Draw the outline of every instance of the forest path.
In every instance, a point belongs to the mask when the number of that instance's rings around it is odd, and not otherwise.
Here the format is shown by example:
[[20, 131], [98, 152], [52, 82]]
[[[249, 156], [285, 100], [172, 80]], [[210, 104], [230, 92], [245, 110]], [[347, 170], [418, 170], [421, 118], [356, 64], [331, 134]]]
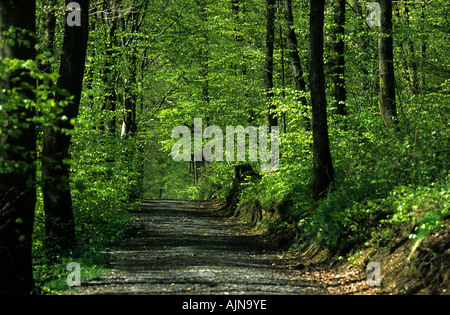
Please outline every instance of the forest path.
[[111, 272], [94, 279], [83, 281], [77, 294], [175, 294], [179, 295], [192, 294], [210, 294], [214, 295], [225, 294], [273, 295], [277, 294], [290, 295], [320, 294], [324, 293], [314, 282], [303, 279], [299, 271], [288, 270], [280, 257], [268, 248], [259, 237], [246, 232], [245, 228], [226, 219], [213, 215], [209, 203], [200, 201], [172, 200], [145, 200], [141, 207], [142, 211], [135, 213], [136, 219], [135, 227], [137, 231], [135, 236], [126, 240], [110, 252], [113, 257]]

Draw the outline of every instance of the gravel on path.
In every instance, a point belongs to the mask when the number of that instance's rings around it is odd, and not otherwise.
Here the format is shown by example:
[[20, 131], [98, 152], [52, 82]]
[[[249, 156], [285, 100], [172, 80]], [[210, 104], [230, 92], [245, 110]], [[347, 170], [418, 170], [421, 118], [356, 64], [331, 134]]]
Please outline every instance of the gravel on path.
[[142, 203], [141, 210], [135, 214], [135, 235], [109, 251], [113, 258], [111, 270], [106, 274], [84, 281], [76, 294], [139, 295], [302, 295], [324, 294], [323, 290], [313, 281], [304, 279], [299, 271], [286, 269], [281, 257], [270, 250], [258, 236], [243, 232], [243, 228], [226, 219], [212, 214], [207, 203], [200, 201], [174, 200], [146, 200]]

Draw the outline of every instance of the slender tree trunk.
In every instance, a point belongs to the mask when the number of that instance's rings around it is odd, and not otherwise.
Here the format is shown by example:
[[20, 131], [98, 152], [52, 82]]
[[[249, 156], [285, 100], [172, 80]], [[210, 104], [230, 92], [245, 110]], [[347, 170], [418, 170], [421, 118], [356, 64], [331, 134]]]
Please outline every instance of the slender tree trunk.
[[426, 50], [427, 48], [426, 43], [427, 33], [423, 31], [422, 26], [425, 21], [425, 5], [424, 3], [421, 7], [421, 18], [420, 16], [421, 22], [421, 31], [419, 47], [420, 58], [419, 65], [419, 73], [418, 77], [419, 83], [419, 91], [423, 91], [425, 88], [425, 78], [424, 65], [426, 58]]
[[[306, 85], [298, 51], [298, 43], [296, 34], [294, 28], [294, 21], [292, 9], [292, 4], [291, 0], [283, 0], [284, 8], [284, 12], [286, 23], [286, 35], [289, 47], [289, 55], [293, 73], [296, 90], [302, 92], [306, 92]], [[303, 125], [305, 130], [310, 130], [310, 123], [307, 114], [306, 109], [308, 104], [307, 103], [306, 97], [302, 96], [299, 100], [302, 104], [305, 109], [302, 116]]]
[[425, 38], [422, 38], [420, 41], [420, 48], [419, 46], [420, 54], [420, 62], [419, 66], [420, 70], [419, 77], [419, 90], [422, 91], [425, 89], [426, 83], [425, 78], [426, 76], [424, 71], [424, 65], [426, 58], [426, 51], [427, 47], [426, 45]]
[[[406, 52], [404, 59], [405, 65], [405, 69], [407, 73], [405, 76], [408, 86], [408, 92], [412, 94], [416, 94], [419, 92], [418, 67], [417, 60], [416, 51], [413, 40], [409, 37], [403, 44], [403, 48]], [[403, 19], [409, 29], [410, 26], [409, 8], [408, 6], [409, 4], [405, 1], [401, 1], [404, 2], [403, 15]]]
[[328, 133], [327, 116], [327, 104], [325, 90], [324, 63], [323, 55], [325, 51], [323, 47], [324, 43], [323, 29], [324, 23], [324, 0], [310, 0], [310, 49], [309, 53], [310, 63], [310, 73], [311, 93], [313, 124], [313, 194], [316, 199], [325, 197], [329, 186], [334, 182], [334, 171], [330, 149]]
[[[282, 95], [281, 95], [284, 100], [285, 97], [285, 89], [286, 85], [285, 83], [286, 79], [285, 62], [285, 53], [286, 41], [283, 35], [283, 29], [282, 25], [281, 18], [280, 18], [278, 23], [279, 27], [280, 44], [281, 60], [280, 59], [281, 66], [281, 81]], [[286, 117], [286, 113], [283, 111], [281, 115], [281, 120], [283, 128], [283, 133], [286, 134], [287, 132]], [[281, 0], [280, 3], [281, 7], [278, 8], [278, 14], [281, 14], [282, 10], [282, 5]]]
[[106, 48], [104, 56], [105, 60], [103, 72], [103, 79], [106, 86], [105, 89], [105, 98], [103, 108], [107, 117], [106, 124], [106, 128], [110, 134], [116, 134], [116, 103], [117, 101], [116, 84], [117, 75], [114, 69], [115, 59], [114, 54], [114, 50], [117, 44], [116, 38], [117, 22], [117, 13], [119, 6], [116, 0], [104, 1], [104, 11], [111, 11], [111, 16], [107, 16], [108, 19], [106, 23], [108, 27], [108, 32], [106, 40]]
[[137, 98], [136, 94], [134, 90], [137, 82], [137, 63], [136, 50], [137, 49], [133, 48], [132, 53], [130, 57], [129, 64], [130, 74], [129, 78], [125, 79], [125, 94], [124, 98], [125, 112], [126, 110], [125, 117], [123, 124], [122, 137], [130, 135], [134, 136], [137, 132], [136, 113], [136, 106]]
[[264, 80], [266, 92], [266, 96], [268, 100], [269, 104], [269, 126], [278, 126], [278, 120], [275, 114], [270, 112], [275, 109], [276, 109], [271, 101], [273, 94], [272, 90], [274, 86], [273, 82], [274, 60], [274, 51], [275, 29], [276, 0], [266, 0], [266, 50], [265, 59], [264, 76]]
[[[0, 294], [30, 294], [34, 286], [31, 255], [32, 235], [36, 197], [36, 164], [36, 148], [35, 125], [31, 122], [35, 111], [19, 103], [15, 109], [8, 109], [9, 90], [22, 94], [22, 98], [35, 102], [35, 96], [31, 89], [23, 87], [22, 83], [27, 83], [32, 87], [36, 85], [36, 80], [31, 77], [28, 70], [24, 68], [9, 74], [4, 73], [0, 74], [0, 102], [3, 106], [0, 115], [0, 124], [3, 131], [0, 135], [0, 146], [2, 150], [0, 154], [0, 166], [2, 170], [0, 177]], [[24, 60], [35, 60], [36, 56], [35, 45], [35, 39], [29, 34], [22, 34], [21, 29], [36, 34], [36, 6], [35, 1], [28, 1], [22, 2], [10, 0], [0, 0], [0, 59], [8, 58]], [[3, 32], [11, 27], [16, 27], [16, 42], [8, 41]], [[25, 45], [18, 41], [21, 36], [30, 44]], [[3, 166], [4, 161], [12, 162], [13, 166], [7, 167]], [[6, 130], [16, 128], [16, 137]], [[16, 77], [22, 78], [18, 81], [12, 79]], [[20, 166], [14, 166], [16, 162]], [[6, 91], [5, 95], [2, 90]]]
[[[370, 99], [372, 99], [372, 95], [378, 94], [378, 89], [374, 85], [371, 78], [370, 79], [368, 66], [361, 66], [359, 68], [362, 73], [362, 76], [359, 85], [360, 95], [364, 95], [367, 99], [370, 94]], [[362, 20], [367, 17], [366, 8], [363, 8], [359, 0], [353, 0], [351, 5], [355, 12], [358, 17]], [[370, 51], [368, 37], [366, 36], [362, 38], [360, 43], [361, 47], [359, 51], [366, 55], [361, 55], [361, 58], [364, 59], [372, 60], [373, 57], [368, 57], [368, 52]], [[360, 32], [364, 32], [367, 26], [367, 23], [360, 23], [359, 27], [356, 29]]]
[[[124, 137], [128, 135], [134, 136], [137, 132], [138, 128], [137, 123], [137, 100], [138, 98], [136, 89], [138, 70], [138, 53], [137, 46], [133, 44], [136, 39], [134, 35], [130, 38], [126, 37], [122, 37], [122, 47], [128, 47], [132, 46], [129, 56], [125, 55], [128, 65], [129, 76], [124, 80], [125, 86], [124, 105], [126, 113], [124, 118], [122, 132], [121, 136]], [[146, 0], [144, 2], [140, 1], [140, 4], [135, 11], [133, 11], [127, 19], [120, 18], [123, 33], [124, 32], [130, 32], [133, 34], [137, 34], [142, 26], [142, 22], [146, 15], [146, 10], [150, 1]]]
[[[81, 95], [89, 27], [88, 22], [89, 0], [77, 0], [81, 7], [81, 26], [71, 26], [65, 25], [64, 41], [60, 67], [60, 76], [57, 82], [57, 88], [66, 90], [73, 98], [65, 108], [55, 123], [57, 130], [53, 128], [48, 128], [44, 131], [42, 159], [43, 195], [46, 220], [47, 245], [56, 252], [73, 248], [75, 244], [75, 230], [69, 181], [69, 164], [67, 163], [70, 158], [69, 151], [71, 137], [62, 129], [73, 130], [71, 120], [77, 118]], [[66, 96], [58, 92], [55, 97], [56, 103], [66, 100]], [[66, 5], [71, 1], [67, 0]], [[64, 116], [68, 118], [63, 120]]]
[[[201, 51], [201, 66], [202, 68], [201, 73], [203, 84], [202, 90], [203, 98], [204, 102], [209, 105], [210, 101], [209, 82], [209, 58], [210, 60], [209, 54], [210, 54], [208, 49], [209, 45], [209, 37], [206, 31], [203, 36], [204, 40], [204, 45], [205, 49]], [[204, 3], [202, 10], [202, 20], [204, 24], [208, 24], [208, 15], [206, 9], [206, 3]], [[207, 120], [206, 125], [209, 119], [207, 116]]]
[[392, 24], [392, 0], [380, 0], [381, 14], [381, 22], [379, 38], [379, 59], [380, 77], [379, 106], [381, 114], [385, 122], [388, 127], [396, 123], [397, 119], [397, 113], [395, 95], [395, 80], [393, 54], [393, 38], [392, 33], [393, 29]]
[[[54, 53], [54, 41], [55, 37], [56, 17], [55, 11], [56, 7], [57, 0], [48, 0], [48, 7], [49, 7], [46, 18], [44, 31], [43, 42], [44, 47], [53, 55]], [[52, 73], [52, 67], [51, 62], [47, 61], [42, 67], [42, 71], [45, 73]], [[48, 86], [52, 86], [52, 82], [48, 81], [50, 82], [45, 82]]]
[[346, 0], [334, 0], [333, 7], [334, 5], [334, 18], [335, 30], [333, 34], [333, 48], [334, 54], [332, 64], [332, 93], [334, 104], [334, 114], [341, 115], [346, 115], [345, 104], [347, 99], [345, 81], [345, 59], [344, 55], [345, 51], [344, 34], [345, 36], [346, 8], [345, 10]]

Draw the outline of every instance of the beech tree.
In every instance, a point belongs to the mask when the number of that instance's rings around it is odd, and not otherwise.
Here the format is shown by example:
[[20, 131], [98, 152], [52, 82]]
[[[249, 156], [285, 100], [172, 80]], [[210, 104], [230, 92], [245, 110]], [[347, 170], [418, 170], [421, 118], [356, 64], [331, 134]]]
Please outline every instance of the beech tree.
[[102, 110], [104, 115], [106, 118], [105, 126], [107, 131], [114, 135], [116, 132], [116, 121], [117, 87], [118, 75], [114, 65], [118, 62], [117, 57], [116, 48], [118, 44], [116, 33], [118, 29], [119, 15], [119, 4], [117, 0], [103, 1], [103, 20], [106, 26], [107, 31], [106, 44], [106, 48], [104, 52], [103, 79], [105, 86], [105, 97]]
[[327, 103], [325, 91], [324, 61], [323, 57], [324, 53], [324, 38], [323, 34], [324, 20], [324, 0], [310, 0], [310, 45], [309, 49], [310, 67], [311, 100], [312, 104], [313, 144], [313, 194], [316, 199], [325, 197], [329, 186], [334, 182], [334, 171], [330, 149], [327, 118]]
[[381, 114], [387, 126], [391, 126], [396, 123], [397, 118], [397, 114], [395, 94], [395, 79], [394, 68], [393, 45], [392, 9], [392, 0], [380, 0], [381, 14], [381, 23], [379, 37], [379, 62], [380, 82], [379, 99], [378, 101]]
[[347, 99], [347, 94], [345, 84], [345, 44], [344, 40], [345, 32], [346, 10], [345, 6], [346, 4], [346, 0], [334, 0], [333, 2], [335, 30], [333, 34], [333, 52], [334, 54], [332, 58], [332, 74], [331, 78], [332, 82], [332, 91], [334, 114], [341, 115], [345, 115], [345, 103]]
[[[289, 49], [289, 53], [290, 61], [293, 73], [296, 91], [297, 90], [300, 92], [306, 93], [306, 84], [298, 50], [298, 42], [294, 27], [294, 20], [292, 8], [292, 0], [284, 0], [283, 3], [284, 12], [286, 23], [286, 35], [288, 43]], [[310, 123], [305, 112], [302, 117], [303, 123], [305, 130], [310, 130]], [[301, 96], [299, 100], [302, 104], [305, 109], [308, 104], [305, 96]]]
[[274, 86], [273, 78], [274, 68], [274, 53], [275, 31], [275, 24], [276, 4], [276, 0], [266, 0], [266, 48], [265, 57], [264, 78], [264, 82], [266, 91], [266, 95], [269, 103], [269, 126], [278, 126], [278, 120], [275, 113], [271, 113], [271, 110], [275, 109], [271, 100], [273, 96], [272, 90]]
[[[89, 0], [77, 1], [80, 5], [81, 26], [70, 26], [65, 22], [63, 49], [61, 57], [59, 75], [57, 86], [60, 92], [55, 94], [55, 100], [57, 104], [66, 100], [68, 95], [64, 91], [68, 92], [71, 98], [57, 119], [54, 126], [46, 128], [43, 135], [42, 166], [44, 208], [46, 216], [46, 228], [48, 248], [57, 252], [63, 250], [72, 249], [75, 244], [75, 229], [71, 194], [69, 182], [69, 162], [70, 157], [69, 150], [71, 139], [70, 132], [77, 117], [80, 104], [89, 28]], [[71, 2], [67, 0], [66, 7]]]
[[0, 68], [2, 72], [0, 76], [0, 248], [0, 294], [29, 294], [34, 286], [31, 251], [34, 216], [36, 200], [36, 149], [35, 126], [33, 121], [35, 97], [33, 90], [36, 85], [36, 79], [33, 75], [32, 63], [36, 56], [35, 46], [36, 16], [36, 6], [35, 1], [20, 2], [11, 0], [1, 0], [0, 5]]

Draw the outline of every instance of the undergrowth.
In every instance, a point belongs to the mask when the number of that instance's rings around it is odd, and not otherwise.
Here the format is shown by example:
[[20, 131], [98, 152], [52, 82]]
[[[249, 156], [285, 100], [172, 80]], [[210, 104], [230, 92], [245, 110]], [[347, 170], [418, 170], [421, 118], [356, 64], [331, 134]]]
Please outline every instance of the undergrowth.
[[[448, 128], [448, 96], [431, 93], [412, 97], [403, 95], [404, 100], [409, 105], [401, 108], [399, 131], [386, 129], [376, 108], [368, 111], [360, 111], [357, 104], [348, 104], [349, 114], [339, 122], [329, 119], [332, 154], [336, 173], [336, 181], [324, 200], [314, 201], [311, 195], [312, 155], [310, 151], [311, 133], [303, 131], [298, 119], [289, 120], [289, 132], [281, 135], [281, 150], [280, 167], [279, 172], [264, 174], [259, 178], [248, 178], [240, 183], [239, 196], [235, 209], [235, 214], [255, 223], [271, 235], [288, 234], [292, 237], [291, 246], [295, 251], [314, 243], [332, 253], [342, 255], [359, 246], [373, 246], [396, 238], [400, 230], [407, 228], [406, 235], [411, 239], [424, 237], [444, 227], [449, 215], [449, 202], [450, 136]], [[220, 197], [228, 192], [222, 186], [213, 192]], [[224, 179], [215, 177], [214, 172], [208, 180], [214, 183]], [[289, 119], [299, 114], [291, 108]], [[233, 182], [231, 173], [227, 180]], [[263, 214], [258, 216], [256, 210]]]
[[[64, 251], [46, 247], [45, 216], [41, 188], [38, 192], [33, 239], [33, 267], [37, 294], [51, 294], [63, 290], [71, 290], [66, 281], [70, 272], [66, 269], [68, 264], [72, 262], [79, 263], [81, 270], [81, 281], [87, 277], [92, 277], [108, 268], [109, 262], [109, 256], [105, 250], [127, 237], [131, 231], [132, 217], [131, 212], [137, 210], [141, 202], [141, 191], [139, 183], [139, 175], [136, 171], [137, 167], [134, 163], [129, 161], [129, 153], [135, 149], [132, 143], [123, 143], [116, 145], [123, 139], [104, 139], [103, 143], [97, 141], [98, 132], [94, 131], [86, 131], [82, 134], [76, 134], [74, 139], [76, 144], [73, 149], [73, 160], [71, 166], [71, 190], [77, 243], [75, 248]], [[103, 153], [105, 146], [112, 150], [117, 150], [113, 160]]]

